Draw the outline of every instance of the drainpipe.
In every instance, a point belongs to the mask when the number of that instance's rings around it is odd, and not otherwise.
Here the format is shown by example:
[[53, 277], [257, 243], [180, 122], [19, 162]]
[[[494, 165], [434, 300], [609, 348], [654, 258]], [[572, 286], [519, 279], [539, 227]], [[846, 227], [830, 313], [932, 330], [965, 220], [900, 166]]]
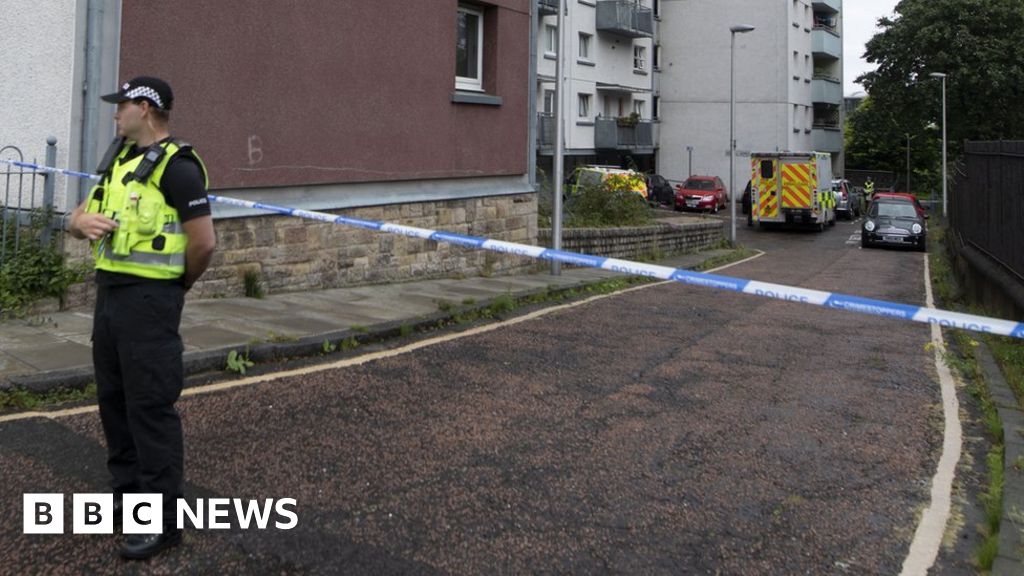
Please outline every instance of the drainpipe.
[[528, 80], [529, 84], [528, 131], [528, 172], [529, 184], [535, 191], [538, 189], [537, 182], [536, 167], [538, 118], [537, 113], [537, 42], [539, 11], [538, 0], [530, 0], [530, 7], [529, 12], [531, 21], [530, 30], [530, 48]]
[[[95, 169], [97, 155], [96, 151], [98, 134], [99, 108], [99, 92], [101, 73], [101, 49], [100, 44], [102, 36], [103, 6], [104, 0], [87, 0], [87, 14], [85, 40], [85, 75], [82, 88], [83, 105], [80, 164], [81, 170], [90, 172]], [[68, 210], [81, 203], [87, 194], [92, 182], [80, 178], [77, 198], [73, 204], [69, 202]]]

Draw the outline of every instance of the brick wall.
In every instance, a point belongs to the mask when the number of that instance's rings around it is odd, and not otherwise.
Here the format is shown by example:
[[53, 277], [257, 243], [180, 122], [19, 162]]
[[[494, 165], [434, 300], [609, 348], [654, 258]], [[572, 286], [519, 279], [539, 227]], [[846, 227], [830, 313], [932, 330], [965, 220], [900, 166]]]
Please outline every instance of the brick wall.
[[[231, 297], [244, 295], [245, 274], [252, 271], [258, 275], [267, 294], [442, 277], [505, 274], [528, 270], [533, 260], [329, 223], [275, 215], [268, 216], [215, 220], [218, 246], [210, 268], [189, 294], [189, 298]], [[380, 221], [479, 236], [526, 244], [535, 244], [537, 239], [537, 206], [536, 193], [458, 200], [369, 207], [331, 212], [355, 218]], [[67, 308], [85, 308], [93, 305], [92, 275], [84, 283], [72, 287], [65, 304]], [[68, 252], [76, 259], [88, 258], [84, 243], [68, 240]]]
[[[593, 255], [626, 259], [650, 258], [655, 255], [668, 256], [707, 248], [718, 244], [725, 239], [724, 222], [719, 220], [708, 220], [673, 224], [662, 223], [641, 227], [564, 229], [563, 234], [562, 250], [580, 252]], [[551, 230], [547, 228], [538, 230], [538, 243], [547, 246], [551, 245]]]

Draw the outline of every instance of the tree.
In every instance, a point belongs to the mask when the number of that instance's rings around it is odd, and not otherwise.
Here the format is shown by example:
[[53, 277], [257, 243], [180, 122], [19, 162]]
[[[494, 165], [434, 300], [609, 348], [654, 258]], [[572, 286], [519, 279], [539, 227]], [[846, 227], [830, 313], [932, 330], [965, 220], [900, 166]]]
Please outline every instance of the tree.
[[[879, 19], [881, 31], [868, 42], [865, 53], [868, 62], [878, 64], [877, 69], [856, 79], [868, 92], [868, 102], [851, 116], [848, 156], [856, 167], [886, 169], [901, 172], [905, 161], [906, 133], [913, 138], [912, 149], [940, 148], [941, 102], [941, 81], [928, 77], [931, 72], [947, 73], [947, 131], [951, 155], [958, 155], [964, 139], [1024, 139], [1024, 3], [1019, 0], [901, 0], [895, 10], [897, 17]], [[864, 165], [870, 162], [886, 165]]]

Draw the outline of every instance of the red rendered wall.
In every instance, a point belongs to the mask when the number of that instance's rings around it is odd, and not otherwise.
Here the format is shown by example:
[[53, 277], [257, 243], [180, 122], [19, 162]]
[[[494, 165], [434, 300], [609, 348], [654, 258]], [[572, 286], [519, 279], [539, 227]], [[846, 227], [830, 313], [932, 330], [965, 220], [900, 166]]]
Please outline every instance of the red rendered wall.
[[529, 41], [529, 0], [491, 0], [486, 7], [485, 86], [504, 101], [501, 107], [453, 103], [456, 19], [456, 0], [188, 0], [177, 2], [123, 2], [121, 80], [145, 73], [165, 78], [176, 92], [171, 132], [193, 142], [210, 169], [213, 189], [522, 174], [527, 168]]

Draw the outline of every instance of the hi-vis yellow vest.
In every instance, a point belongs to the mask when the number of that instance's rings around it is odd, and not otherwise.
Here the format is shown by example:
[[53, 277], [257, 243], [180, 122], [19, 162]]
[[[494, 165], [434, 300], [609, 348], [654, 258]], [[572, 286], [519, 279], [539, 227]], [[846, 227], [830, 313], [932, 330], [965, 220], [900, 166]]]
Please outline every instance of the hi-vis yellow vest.
[[166, 166], [173, 157], [180, 153], [187, 153], [196, 158], [202, 170], [204, 181], [208, 184], [206, 168], [190, 146], [180, 141], [170, 140], [159, 144], [165, 150], [162, 158], [156, 163], [148, 178], [142, 181], [135, 177], [137, 168], [150, 153], [151, 149], [122, 164], [131, 147], [131, 142], [126, 142], [102, 182], [91, 190], [86, 211], [104, 215], [118, 221], [119, 225], [112, 233], [94, 242], [92, 246], [96, 269], [154, 279], [178, 279], [185, 273], [185, 254], [188, 240], [176, 209], [168, 204], [159, 187]]

